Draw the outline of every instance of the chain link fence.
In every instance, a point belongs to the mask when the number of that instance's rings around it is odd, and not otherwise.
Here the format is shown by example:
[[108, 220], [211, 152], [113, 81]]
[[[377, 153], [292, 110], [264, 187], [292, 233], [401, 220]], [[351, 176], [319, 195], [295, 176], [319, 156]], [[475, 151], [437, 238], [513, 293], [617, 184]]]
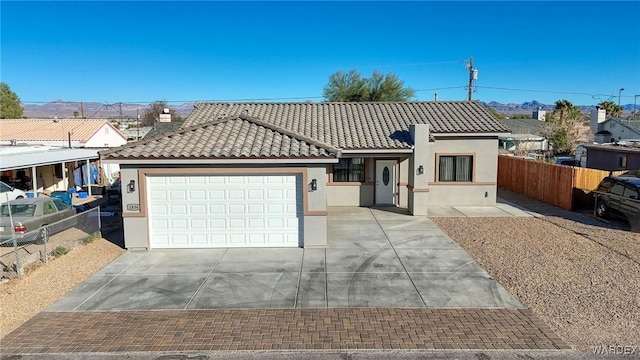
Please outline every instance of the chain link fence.
[[2, 270], [0, 280], [14, 278], [22, 275], [32, 268], [46, 262], [50, 259], [64, 254], [77, 246], [90, 242], [97, 238], [101, 237], [100, 208], [96, 207], [60, 221], [0, 242], [0, 266]]

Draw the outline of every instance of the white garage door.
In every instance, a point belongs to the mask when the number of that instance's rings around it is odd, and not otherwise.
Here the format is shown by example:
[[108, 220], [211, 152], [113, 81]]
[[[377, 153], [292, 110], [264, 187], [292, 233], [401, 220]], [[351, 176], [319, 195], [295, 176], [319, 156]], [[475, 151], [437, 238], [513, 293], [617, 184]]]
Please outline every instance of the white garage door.
[[223, 247], [295, 247], [299, 245], [302, 210], [301, 178], [295, 175], [257, 175], [253, 176], [148, 176], [147, 181], [147, 193], [150, 224], [150, 248], [200, 248]]

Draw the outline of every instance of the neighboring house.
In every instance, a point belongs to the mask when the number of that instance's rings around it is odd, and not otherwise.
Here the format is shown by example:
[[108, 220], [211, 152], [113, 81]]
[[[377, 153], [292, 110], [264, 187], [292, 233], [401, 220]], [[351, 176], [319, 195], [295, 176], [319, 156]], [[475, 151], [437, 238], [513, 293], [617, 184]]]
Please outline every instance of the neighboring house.
[[545, 129], [545, 122], [534, 119], [508, 119], [506, 120], [500, 120], [502, 124], [511, 131], [511, 134], [504, 135], [499, 137], [499, 147], [512, 152], [528, 152], [545, 151], [550, 150], [549, 141], [542, 135]]
[[508, 131], [480, 102], [453, 102], [321, 103], [199, 103], [179, 130], [101, 152], [102, 162], [120, 164], [122, 180], [123, 222], [126, 248], [275, 247], [291, 246], [322, 247], [327, 244], [327, 208], [333, 206], [394, 206], [406, 208], [414, 215], [427, 215], [427, 205], [495, 205], [496, 198], [498, 138]]
[[606, 116], [606, 111], [603, 109], [597, 108], [591, 111], [590, 120], [591, 129], [595, 137], [595, 142], [600, 143], [612, 143], [627, 140], [640, 140], [640, 119], [627, 119], [627, 120], [611, 118], [607, 119]]
[[587, 149], [588, 156], [586, 162], [587, 167], [597, 169], [610, 171], [633, 170], [640, 170], [640, 141], [636, 142], [623, 142], [612, 144], [602, 144], [580, 145]]
[[127, 138], [106, 119], [1, 119], [0, 124], [0, 142], [6, 145], [19, 143], [29, 145], [41, 145], [78, 148], [99, 148], [116, 147], [126, 144]]

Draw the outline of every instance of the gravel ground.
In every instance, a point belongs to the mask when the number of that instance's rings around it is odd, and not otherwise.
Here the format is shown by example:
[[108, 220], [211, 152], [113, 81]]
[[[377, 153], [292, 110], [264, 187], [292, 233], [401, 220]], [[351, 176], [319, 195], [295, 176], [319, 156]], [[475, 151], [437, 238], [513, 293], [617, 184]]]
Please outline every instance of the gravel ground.
[[640, 346], [640, 234], [622, 230], [624, 226], [603, 222], [586, 215], [567, 211], [509, 192], [500, 190], [499, 197], [543, 214], [541, 217], [486, 218], [430, 218], [435, 222], [513, 295], [526, 306], [532, 310], [575, 350], [592, 351], [594, 346]]
[[98, 239], [88, 245], [77, 247], [66, 254], [51, 261], [47, 264], [36, 268], [19, 278], [0, 284], [0, 339], [21, 325], [29, 319], [52, 304], [57, 300], [124, 252], [125, 250], [104, 239]]

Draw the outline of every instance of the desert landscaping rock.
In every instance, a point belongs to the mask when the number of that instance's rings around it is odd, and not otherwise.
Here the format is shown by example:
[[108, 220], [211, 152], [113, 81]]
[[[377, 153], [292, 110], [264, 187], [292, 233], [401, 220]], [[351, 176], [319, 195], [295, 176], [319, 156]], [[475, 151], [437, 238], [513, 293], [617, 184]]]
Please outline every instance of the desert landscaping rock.
[[[432, 218], [441, 228], [470, 254], [485, 269], [513, 295], [526, 306], [531, 309], [564, 340], [577, 350], [592, 351], [595, 346], [640, 346], [640, 234], [609, 228], [607, 224], [596, 220], [585, 224], [576, 222], [567, 213], [553, 213], [552, 206], [545, 216], [528, 218]], [[534, 200], [509, 194], [511, 200], [523, 205]], [[533, 204], [540, 210], [541, 203]]]

